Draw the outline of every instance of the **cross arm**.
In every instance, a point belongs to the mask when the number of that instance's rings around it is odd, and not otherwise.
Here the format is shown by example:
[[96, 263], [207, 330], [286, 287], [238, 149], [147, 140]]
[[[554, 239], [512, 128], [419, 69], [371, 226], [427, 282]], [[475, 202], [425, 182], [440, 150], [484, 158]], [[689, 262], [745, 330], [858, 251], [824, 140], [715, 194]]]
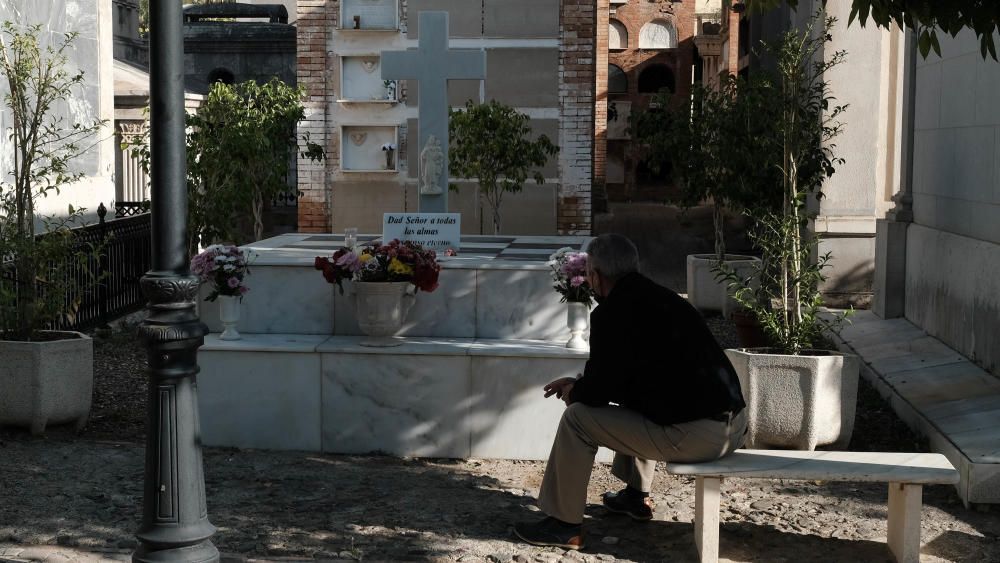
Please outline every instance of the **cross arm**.
[[481, 50], [463, 49], [456, 49], [448, 52], [447, 65], [447, 78], [452, 79], [485, 79], [486, 61], [485, 51]]
[[381, 57], [381, 76], [383, 80], [411, 80], [420, 78], [417, 74], [420, 67], [419, 63], [420, 59], [418, 51], [414, 49], [404, 51], [390, 51], [382, 52]]

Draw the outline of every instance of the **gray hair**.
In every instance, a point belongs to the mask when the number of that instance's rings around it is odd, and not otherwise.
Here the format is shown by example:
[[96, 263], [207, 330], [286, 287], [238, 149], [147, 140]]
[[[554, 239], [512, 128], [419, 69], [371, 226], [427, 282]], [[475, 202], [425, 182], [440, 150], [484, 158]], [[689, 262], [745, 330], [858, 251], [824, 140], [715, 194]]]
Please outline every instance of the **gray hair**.
[[610, 233], [601, 235], [591, 240], [587, 248], [588, 260], [591, 268], [614, 282], [630, 273], [639, 272], [639, 258], [636, 246], [626, 237], [619, 234]]

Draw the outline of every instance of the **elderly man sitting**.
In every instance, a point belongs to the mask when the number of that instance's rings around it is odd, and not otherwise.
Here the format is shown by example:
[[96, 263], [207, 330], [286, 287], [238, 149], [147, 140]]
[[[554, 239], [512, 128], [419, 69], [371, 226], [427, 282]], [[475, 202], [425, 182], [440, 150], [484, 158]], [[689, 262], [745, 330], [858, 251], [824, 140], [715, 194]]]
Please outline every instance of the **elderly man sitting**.
[[555, 395], [566, 403], [539, 492], [539, 507], [548, 516], [539, 522], [517, 524], [513, 529], [519, 538], [534, 545], [579, 549], [584, 545], [582, 526], [589, 480], [598, 446], [604, 446], [616, 452], [611, 472], [627, 485], [621, 491], [605, 493], [602, 501], [607, 509], [640, 520], [652, 519], [652, 507], [649, 498], [656, 461], [697, 462], [715, 460], [742, 446], [746, 430], [745, 404], [735, 371], [702, 318], [701, 314], [681, 296], [638, 273], [638, 253], [632, 242], [622, 235], [609, 234], [596, 237], [588, 247], [588, 282], [596, 294], [598, 305], [591, 314], [591, 353], [582, 376], [558, 379], [544, 386], [545, 397]]

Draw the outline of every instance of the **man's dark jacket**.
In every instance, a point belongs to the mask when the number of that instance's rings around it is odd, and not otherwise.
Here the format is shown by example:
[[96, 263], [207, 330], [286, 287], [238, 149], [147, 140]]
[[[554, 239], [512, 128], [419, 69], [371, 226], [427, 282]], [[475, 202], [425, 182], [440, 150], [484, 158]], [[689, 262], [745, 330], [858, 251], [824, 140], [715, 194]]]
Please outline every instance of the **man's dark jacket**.
[[681, 296], [636, 272], [622, 277], [591, 314], [590, 356], [583, 375], [572, 388], [570, 399], [592, 406], [604, 406], [613, 403], [639, 412], [655, 423], [662, 425], [685, 422], [743, 408], [745, 404], [737, 375], [698, 311]]

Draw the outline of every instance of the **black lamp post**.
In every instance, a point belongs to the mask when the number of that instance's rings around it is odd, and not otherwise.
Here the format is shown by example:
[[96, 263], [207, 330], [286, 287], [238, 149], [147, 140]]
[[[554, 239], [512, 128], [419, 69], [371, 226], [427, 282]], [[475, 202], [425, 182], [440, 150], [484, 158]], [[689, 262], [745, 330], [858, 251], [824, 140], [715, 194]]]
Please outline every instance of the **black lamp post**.
[[149, 305], [149, 317], [139, 329], [148, 352], [149, 380], [143, 511], [142, 524], [136, 535], [139, 542], [132, 561], [153, 562], [217, 562], [220, 555], [210, 539], [216, 528], [208, 521], [196, 401], [197, 350], [203, 343], [207, 328], [200, 322], [195, 307], [199, 281], [189, 273], [187, 245], [187, 215], [182, 4], [176, 1], [157, 0], [150, 2], [150, 94], [152, 217], [152, 269], [140, 281]]

